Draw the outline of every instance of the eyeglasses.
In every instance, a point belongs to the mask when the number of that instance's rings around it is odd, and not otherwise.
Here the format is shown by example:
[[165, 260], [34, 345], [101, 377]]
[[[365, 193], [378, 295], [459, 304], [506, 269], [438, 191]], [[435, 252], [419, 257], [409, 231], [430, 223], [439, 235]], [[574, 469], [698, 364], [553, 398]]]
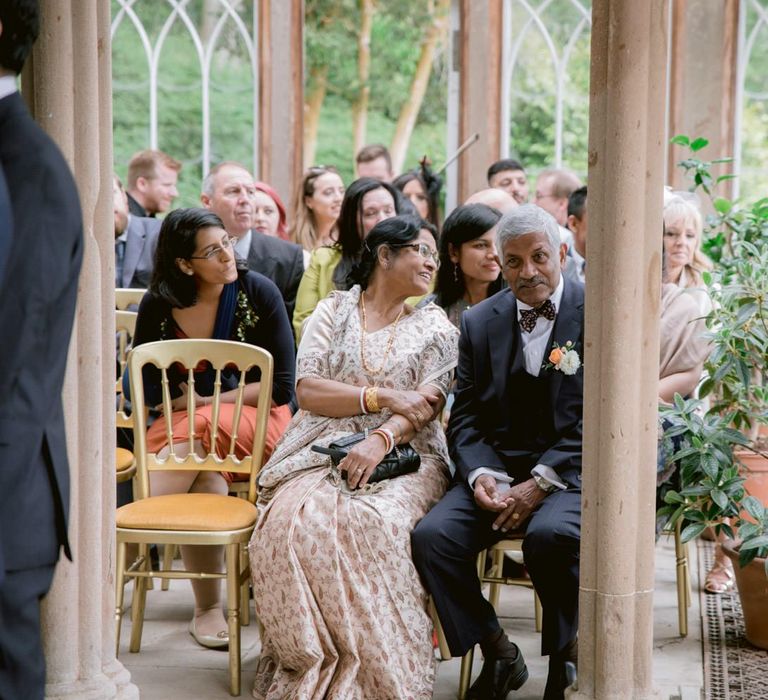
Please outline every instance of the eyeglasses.
[[406, 244], [393, 245], [394, 248], [411, 248], [417, 251], [422, 258], [427, 259], [431, 259], [437, 269], [440, 267], [440, 261], [439, 254], [431, 249], [429, 245], [425, 243], [408, 243]]
[[235, 242], [232, 237], [226, 237], [221, 241], [220, 245], [209, 250], [205, 255], [199, 256], [188, 256], [189, 260], [195, 259], [202, 260], [210, 260], [215, 257], [219, 256], [225, 251], [230, 252], [234, 248]]

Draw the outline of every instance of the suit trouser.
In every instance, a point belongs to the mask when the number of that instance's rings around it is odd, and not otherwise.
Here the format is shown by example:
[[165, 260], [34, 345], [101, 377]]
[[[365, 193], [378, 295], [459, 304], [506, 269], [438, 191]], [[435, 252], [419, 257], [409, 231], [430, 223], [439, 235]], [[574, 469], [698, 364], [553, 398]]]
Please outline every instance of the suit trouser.
[[44, 698], [45, 680], [45, 662], [41, 643], [40, 620], [40, 602], [50, 588], [55, 566], [51, 564], [36, 568], [8, 571], [0, 588], [0, 700], [37, 700]]
[[[461, 657], [477, 643], [500, 627], [495, 611], [482, 593], [476, 566], [478, 552], [505, 538], [505, 533], [492, 530], [491, 526], [497, 515], [480, 509], [475, 503], [472, 491], [464, 483], [454, 485], [439, 503], [421, 520], [412, 533], [412, 545], [414, 561], [425, 585], [433, 598], [451, 653]], [[525, 564], [543, 608], [542, 655], [550, 655], [561, 650], [577, 635], [580, 526], [580, 490], [569, 489], [550, 494], [540, 504], [528, 520], [523, 545]]]

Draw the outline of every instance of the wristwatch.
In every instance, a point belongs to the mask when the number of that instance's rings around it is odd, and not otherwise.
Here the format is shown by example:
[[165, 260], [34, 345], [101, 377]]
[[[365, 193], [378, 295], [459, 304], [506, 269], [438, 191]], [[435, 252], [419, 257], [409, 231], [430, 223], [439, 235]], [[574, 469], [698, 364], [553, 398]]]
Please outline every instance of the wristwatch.
[[536, 484], [540, 489], [549, 494], [559, 489], [555, 484], [547, 480], [539, 474], [534, 474], [533, 478]]

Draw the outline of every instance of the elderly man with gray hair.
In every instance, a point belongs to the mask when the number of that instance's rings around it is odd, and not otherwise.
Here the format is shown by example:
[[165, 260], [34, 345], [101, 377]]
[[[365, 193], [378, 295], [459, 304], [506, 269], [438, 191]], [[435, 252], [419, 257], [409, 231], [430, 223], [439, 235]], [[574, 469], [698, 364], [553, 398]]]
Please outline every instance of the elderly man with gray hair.
[[522, 535], [525, 563], [543, 608], [542, 653], [550, 658], [544, 699], [560, 699], [575, 679], [579, 563], [583, 380], [582, 368], [584, 287], [560, 274], [567, 253], [554, 218], [535, 204], [525, 204], [506, 213], [496, 227], [501, 269], [509, 287], [466, 311], [462, 319], [456, 394], [447, 433], [450, 453], [456, 468], [456, 482], [443, 499], [424, 517], [411, 536], [416, 567], [433, 598], [452, 654], [460, 657], [479, 643], [484, 655], [484, 666], [466, 698], [502, 699], [525, 682], [529, 675], [521, 652], [501, 628], [494, 609], [482, 594], [476, 568], [477, 553], [514, 533]]

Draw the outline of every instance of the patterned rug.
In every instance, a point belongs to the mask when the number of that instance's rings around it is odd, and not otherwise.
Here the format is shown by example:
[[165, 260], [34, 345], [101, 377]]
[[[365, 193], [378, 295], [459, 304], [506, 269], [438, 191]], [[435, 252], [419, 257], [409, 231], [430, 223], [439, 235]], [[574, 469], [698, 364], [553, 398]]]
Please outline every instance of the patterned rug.
[[[705, 696], [708, 700], [766, 700], [768, 696], [768, 652], [751, 646], [744, 637], [744, 622], [738, 594], [735, 588], [728, 593], [713, 595], [701, 592], [701, 604], [703, 628]], [[700, 581], [704, 580], [706, 573], [712, 565], [714, 554], [714, 543], [699, 540]]]

